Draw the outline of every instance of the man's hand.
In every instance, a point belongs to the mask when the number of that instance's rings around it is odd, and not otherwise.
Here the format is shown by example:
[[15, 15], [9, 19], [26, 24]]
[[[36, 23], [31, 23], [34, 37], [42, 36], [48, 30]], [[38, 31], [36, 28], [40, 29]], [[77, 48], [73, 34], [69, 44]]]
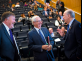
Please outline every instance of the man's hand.
[[64, 31], [60, 30], [62, 29], [57, 29], [57, 32], [62, 36], [64, 36]]
[[45, 50], [47, 50], [48, 46], [49, 45], [42, 45], [42, 49]]
[[52, 45], [42, 45], [42, 49], [45, 50], [50, 51], [52, 49]]
[[52, 45], [48, 45], [47, 51], [53, 50], [52, 49]]

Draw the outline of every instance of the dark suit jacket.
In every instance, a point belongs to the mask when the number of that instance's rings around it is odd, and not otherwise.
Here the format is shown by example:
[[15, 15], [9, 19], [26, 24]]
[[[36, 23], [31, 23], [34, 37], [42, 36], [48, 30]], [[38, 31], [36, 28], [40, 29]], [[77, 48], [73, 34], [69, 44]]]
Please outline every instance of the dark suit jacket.
[[76, 61], [77, 57], [81, 58], [81, 23], [77, 22], [79, 21], [74, 20], [70, 28], [69, 29], [68, 33], [65, 35], [64, 39], [66, 40], [65, 43], [64, 48], [65, 46], [65, 54], [67, 57], [67, 59], [68, 57], [70, 61], [73, 60], [71, 61]]
[[[42, 14], [45, 16], [45, 12], [44, 10]], [[49, 13], [47, 10], [47, 15], [48, 17]]]
[[2, 23], [0, 26], [0, 61], [14, 61], [15, 49], [15, 47], [6, 29], [4, 25]]
[[[29, 32], [28, 33], [29, 43], [28, 48], [29, 46], [29, 49], [33, 50], [34, 54], [34, 60], [37, 61], [47, 61], [47, 54], [46, 50], [41, 51], [42, 49], [42, 45], [45, 45], [40, 36], [36, 30], [35, 28]], [[52, 45], [54, 45], [54, 42], [50, 35], [48, 30], [46, 29], [48, 28], [41, 28], [42, 31], [47, 41], [47, 37], [49, 36], [50, 40]]]

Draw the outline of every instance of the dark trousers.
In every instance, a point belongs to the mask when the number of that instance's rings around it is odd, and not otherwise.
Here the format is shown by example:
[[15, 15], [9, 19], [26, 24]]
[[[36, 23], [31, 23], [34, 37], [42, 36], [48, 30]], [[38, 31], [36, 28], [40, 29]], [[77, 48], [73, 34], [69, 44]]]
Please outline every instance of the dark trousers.
[[65, 57], [64, 61], [79, 61], [81, 60], [77, 58], [71, 59], [73, 58], [69, 59], [65, 56]]

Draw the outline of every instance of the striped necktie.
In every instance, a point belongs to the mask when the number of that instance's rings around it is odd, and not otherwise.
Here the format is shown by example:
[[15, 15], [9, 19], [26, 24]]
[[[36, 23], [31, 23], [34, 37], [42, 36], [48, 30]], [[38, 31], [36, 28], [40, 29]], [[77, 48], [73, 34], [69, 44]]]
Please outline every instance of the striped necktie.
[[39, 34], [41, 37], [43, 42], [46, 44], [46, 42], [39, 28], [38, 32], [39, 30]]

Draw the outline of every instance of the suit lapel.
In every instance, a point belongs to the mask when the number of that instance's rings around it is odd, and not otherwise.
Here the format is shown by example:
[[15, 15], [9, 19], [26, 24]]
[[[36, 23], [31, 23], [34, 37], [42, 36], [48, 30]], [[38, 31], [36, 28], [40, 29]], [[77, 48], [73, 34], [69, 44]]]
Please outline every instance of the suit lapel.
[[8, 38], [10, 42], [14, 45], [6, 29], [4, 25], [2, 23], [2, 27], [5, 34]]
[[40, 39], [41, 42], [44, 43], [41, 38], [39, 34], [38, 33], [34, 27], [33, 31], [37, 37], [39, 39]]
[[68, 36], [69, 35], [72, 28], [73, 28], [73, 23], [74, 25], [75, 20], [74, 20], [69, 29], [68, 33], [66, 35], [66, 40]]

